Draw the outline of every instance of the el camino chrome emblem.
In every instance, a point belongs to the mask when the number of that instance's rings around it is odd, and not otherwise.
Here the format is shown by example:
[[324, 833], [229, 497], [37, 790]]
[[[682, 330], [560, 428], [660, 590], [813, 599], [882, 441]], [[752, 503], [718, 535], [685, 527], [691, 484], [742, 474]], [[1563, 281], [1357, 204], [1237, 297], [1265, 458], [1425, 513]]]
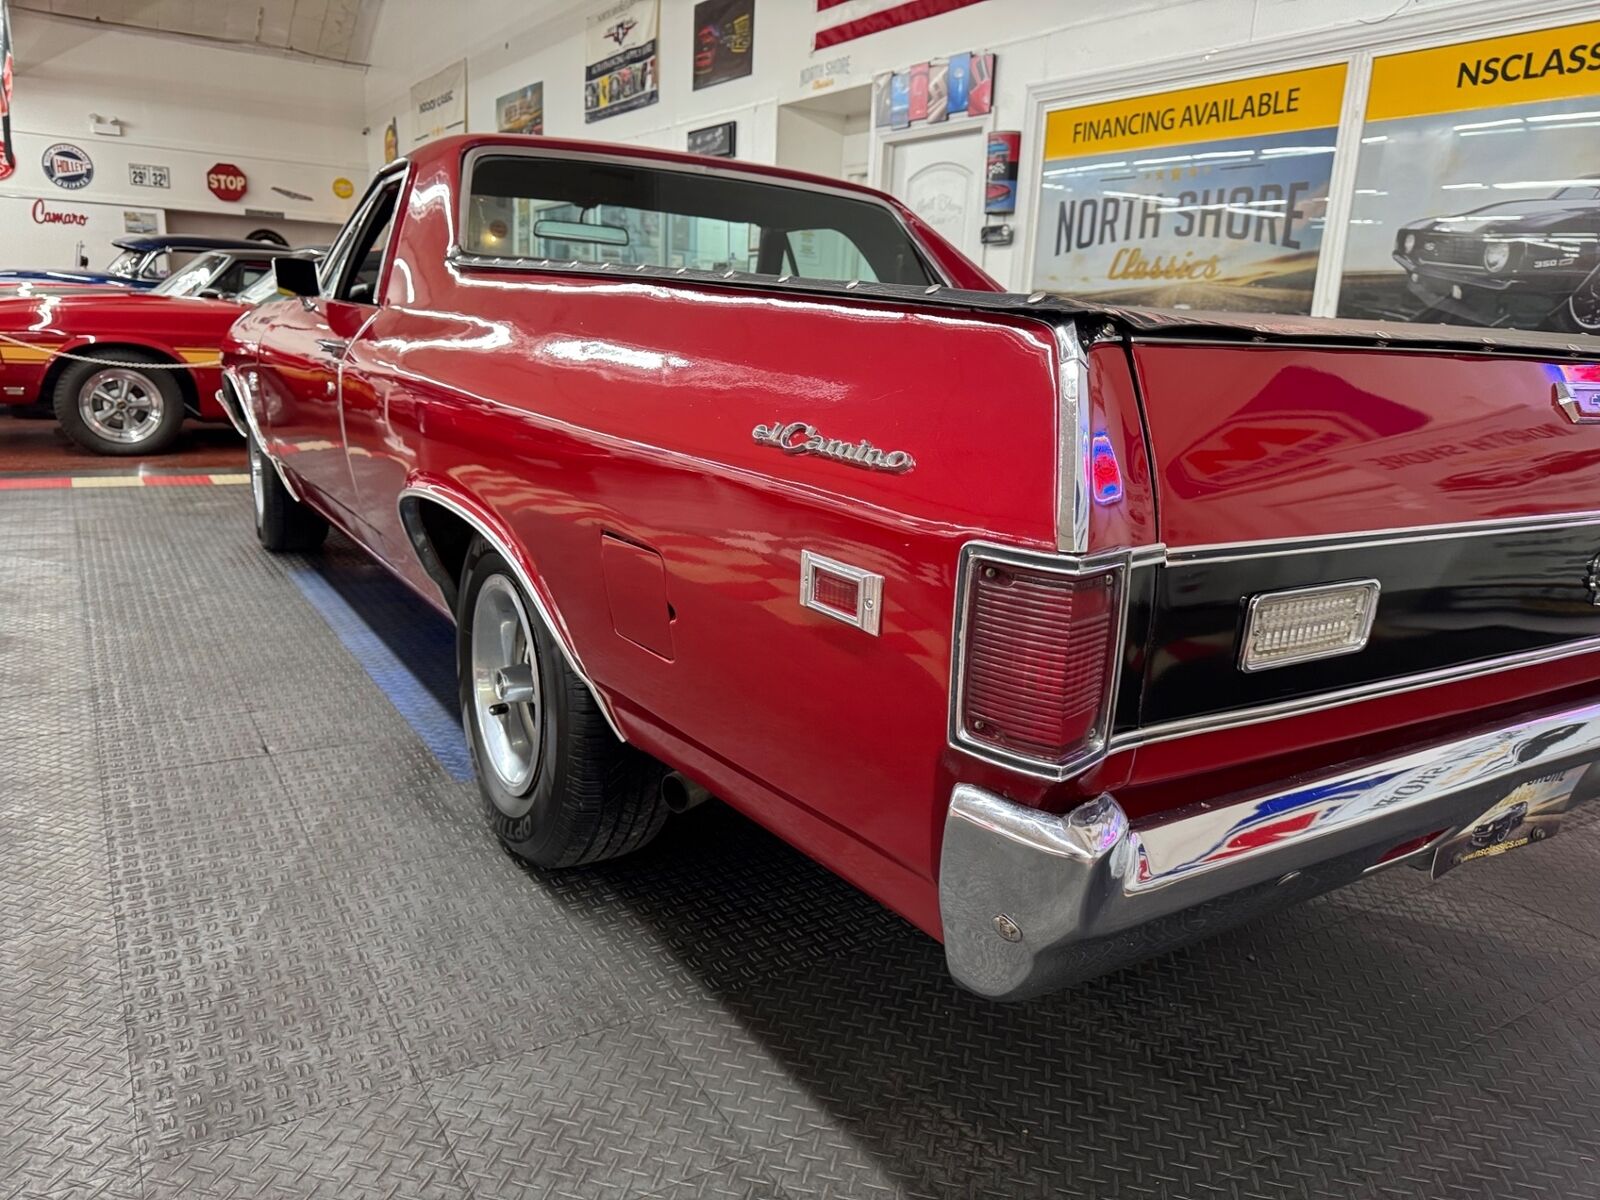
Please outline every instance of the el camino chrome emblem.
[[818, 455], [863, 468], [894, 473], [908, 473], [916, 465], [913, 457], [903, 450], [883, 451], [864, 439], [854, 443], [825, 437], [812, 425], [803, 422], [777, 423], [757, 425], [752, 433], [755, 443], [771, 446], [791, 455]]

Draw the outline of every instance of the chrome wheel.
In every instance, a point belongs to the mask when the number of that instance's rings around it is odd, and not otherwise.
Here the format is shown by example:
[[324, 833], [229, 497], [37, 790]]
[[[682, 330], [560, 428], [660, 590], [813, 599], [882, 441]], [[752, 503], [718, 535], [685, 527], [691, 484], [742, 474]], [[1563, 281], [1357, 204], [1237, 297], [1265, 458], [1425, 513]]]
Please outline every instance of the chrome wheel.
[[152, 379], [138, 371], [124, 368], [108, 368], [92, 374], [79, 389], [78, 409], [83, 422], [92, 433], [110, 443], [134, 444], [147, 440], [159, 429], [165, 406], [165, 398]]
[[1570, 316], [1575, 324], [1581, 329], [1588, 332], [1600, 332], [1600, 269], [1597, 269], [1570, 295], [1567, 302]]
[[528, 795], [536, 779], [542, 747], [543, 710], [539, 679], [537, 650], [523, 603], [514, 583], [504, 575], [491, 575], [479, 589], [474, 605], [470, 648], [472, 705], [479, 738], [480, 759], [515, 804], [496, 799], [496, 805], [513, 819], [526, 814], [533, 804]]
[[255, 518], [259, 529], [263, 521], [265, 509], [265, 496], [264, 457], [255, 439], [251, 438], [249, 442], [249, 470]]

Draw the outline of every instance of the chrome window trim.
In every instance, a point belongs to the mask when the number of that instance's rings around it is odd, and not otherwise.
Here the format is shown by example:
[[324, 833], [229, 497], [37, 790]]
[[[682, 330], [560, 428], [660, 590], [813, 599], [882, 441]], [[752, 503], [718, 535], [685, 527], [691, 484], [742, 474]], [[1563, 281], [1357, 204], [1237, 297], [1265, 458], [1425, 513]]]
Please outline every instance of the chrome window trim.
[[[1113, 747], [1111, 728], [1115, 715], [1118, 684], [1117, 671], [1126, 634], [1132, 569], [1160, 547], [1109, 550], [1087, 555], [1059, 555], [974, 540], [962, 545], [957, 573], [952, 640], [947, 735], [948, 746], [991, 764], [1048, 782], [1061, 782], [1077, 776], [1104, 759]], [[996, 748], [968, 737], [960, 722], [965, 680], [965, 644], [972, 571], [981, 563], [1010, 564], [1036, 571], [1071, 577], [1109, 572], [1120, 572], [1118, 610], [1110, 641], [1106, 698], [1103, 711], [1086, 748], [1060, 763]]]
[[[517, 256], [490, 256], [466, 249], [463, 238], [468, 224], [472, 176], [481, 157], [518, 157], [611, 164], [641, 169], [720, 178], [830, 196], [873, 205], [884, 211], [900, 229], [937, 286], [952, 286], [948, 276], [894, 206], [876, 194], [818, 183], [781, 178], [705, 163], [687, 163], [643, 159], [625, 154], [563, 151], [536, 146], [488, 143], [468, 149], [463, 156], [455, 211], [456, 227], [446, 258], [448, 263], [472, 267], [492, 267], [541, 271], [601, 270], [610, 264], [590, 264]], [[746, 281], [779, 281], [781, 277], [732, 272], [714, 273], [683, 268], [635, 266], [611, 269], [610, 274], [638, 274], [653, 278], [740, 278]], [[896, 284], [887, 286], [919, 289], [927, 285]], [[835, 286], [846, 287], [847, 281], [840, 281]]]
[[[363, 222], [375, 195], [387, 184], [391, 176], [400, 175], [403, 188], [410, 163], [406, 157], [400, 157], [383, 167], [372, 179], [327, 250], [318, 261], [319, 292], [325, 298], [329, 296], [330, 279], [335, 278], [342, 269], [343, 258], [348, 253], [348, 243], [355, 237], [355, 232]], [[395, 220], [395, 230], [398, 226], [399, 210], [397, 205]]]
[[628, 740], [621, 730], [609, 701], [583, 666], [564, 624], [555, 620], [543, 597], [526, 574], [518, 558], [503, 541], [476, 516], [440, 489], [426, 484], [413, 484], [402, 489], [396, 500], [397, 515], [416, 553], [416, 535], [407, 516], [407, 500], [426, 501], [438, 504], [464, 521], [489, 543], [510, 566], [537, 613], [558, 646], [568, 666], [589, 691], [614, 735], [623, 743]]
[[1065, 322], [1054, 327], [1059, 357], [1057, 391], [1056, 531], [1057, 549], [1062, 553], [1082, 555], [1087, 552], [1089, 515], [1091, 510], [1089, 468], [1092, 435], [1088, 380], [1088, 361], [1073, 323]]
[[[1380, 580], [1370, 577], [1253, 594], [1249, 599], [1239, 639], [1236, 664], [1241, 673], [1251, 674], [1358, 653], [1368, 644], [1382, 592]], [[1251, 634], [1259, 607], [1263, 601], [1282, 599], [1303, 599], [1334, 592], [1346, 591], [1358, 587], [1370, 590], [1371, 598], [1358, 641], [1335, 649], [1300, 653], [1253, 666], [1246, 661]]]

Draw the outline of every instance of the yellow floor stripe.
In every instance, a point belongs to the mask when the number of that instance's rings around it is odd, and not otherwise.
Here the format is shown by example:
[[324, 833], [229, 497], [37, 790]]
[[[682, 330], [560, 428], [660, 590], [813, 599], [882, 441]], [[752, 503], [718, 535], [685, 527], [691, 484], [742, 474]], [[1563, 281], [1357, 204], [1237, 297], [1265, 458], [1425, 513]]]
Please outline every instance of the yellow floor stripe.
[[212, 474], [209, 479], [213, 485], [229, 485], [248, 484], [250, 480], [249, 473], [238, 473], [236, 474]]
[[145, 484], [143, 478], [139, 476], [112, 476], [110, 477], [74, 477], [71, 482], [72, 488], [114, 488], [141, 487]]

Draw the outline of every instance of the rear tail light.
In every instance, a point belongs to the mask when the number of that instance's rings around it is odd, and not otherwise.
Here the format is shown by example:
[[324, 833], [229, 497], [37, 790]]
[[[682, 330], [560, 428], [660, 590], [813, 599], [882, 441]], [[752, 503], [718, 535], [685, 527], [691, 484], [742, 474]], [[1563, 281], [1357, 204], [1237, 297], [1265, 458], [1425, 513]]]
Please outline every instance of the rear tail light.
[[993, 761], [1059, 780], [1085, 767], [1105, 753], [1116, 659], [1121, 636], [1125, 566], [1120, 562], [1085, 569], [1023, 556], [988, 557], [985, 550], [966, 559], [958, 637], [952, 736], [957, 745]]

